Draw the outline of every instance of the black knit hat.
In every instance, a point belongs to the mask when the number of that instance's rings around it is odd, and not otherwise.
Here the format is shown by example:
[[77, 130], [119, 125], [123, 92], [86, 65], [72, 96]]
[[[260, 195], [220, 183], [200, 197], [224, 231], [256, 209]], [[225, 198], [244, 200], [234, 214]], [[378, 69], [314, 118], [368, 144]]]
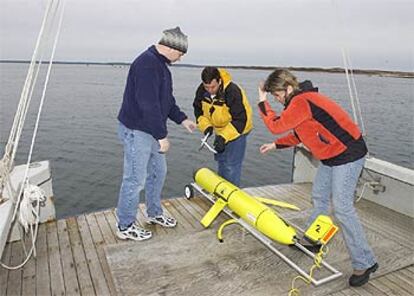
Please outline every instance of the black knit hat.
[[188, 48], [188, 40], [187, 35], [186, 35], [181, 31], [179, 27], [176, 27], [176, 28], [164, 30], [163, 35], [160, 41], [159, 40], [159, 44], [175, 49], [183, 53], [186, 53]]

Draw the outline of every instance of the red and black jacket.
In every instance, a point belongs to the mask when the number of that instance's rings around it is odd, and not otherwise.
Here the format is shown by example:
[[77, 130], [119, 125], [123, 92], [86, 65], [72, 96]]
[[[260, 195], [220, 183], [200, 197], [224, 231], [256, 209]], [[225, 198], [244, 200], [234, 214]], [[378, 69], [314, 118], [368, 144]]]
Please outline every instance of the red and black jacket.
[[290, 99], [279, 116], [272, 110], [270, 105], [267, 101], [259, 103], [260, 114], [265, 124], [273, 134], [279, 134], [291, 131], [290, 133], [283, 137], [276, 139], [275, 144], [278, 149], [294, 146], [302, 142], [311, 152], [316, 158], [322, 161], [325, 165], [334, 166], [343, 164], [357, 160], [366, 155], [367, 149], [365, 142], [358, 127], [352, 120], [348, 114], [335, 102], [331, 99], [317, 92], [317, 88], [310, 88], [311, 84], [308, 80], [307, 83], [308, 89], [303, 90]]

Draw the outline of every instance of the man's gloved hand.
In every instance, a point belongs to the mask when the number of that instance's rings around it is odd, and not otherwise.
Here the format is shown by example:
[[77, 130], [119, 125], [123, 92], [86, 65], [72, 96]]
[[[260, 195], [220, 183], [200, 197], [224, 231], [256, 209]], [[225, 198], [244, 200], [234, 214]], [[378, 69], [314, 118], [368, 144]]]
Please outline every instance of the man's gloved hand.
[[213, 131], [214, 131], [212, 126], [209, 126], [209, 127], [205, 129], [204, 134], [205, 136], [208, 135], [208, 138], [213, 135]]
[[218, 152], [216, 153], [220, 153], [224, 152], [225, 148], [225, 139], [221, 136], [217, 135], [215, 138], [214, 145], [214, 149]]

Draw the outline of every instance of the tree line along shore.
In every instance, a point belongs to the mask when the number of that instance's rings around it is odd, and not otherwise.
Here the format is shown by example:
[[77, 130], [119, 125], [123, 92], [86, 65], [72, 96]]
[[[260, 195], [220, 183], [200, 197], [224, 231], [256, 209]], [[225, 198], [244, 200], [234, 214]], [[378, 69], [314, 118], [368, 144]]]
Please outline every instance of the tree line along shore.
[[[229, 69], [258, 70], [267, 70], [271, 71], [277, 68], [283, 68], [287, 69], [291, 71], [302, 72], [312, 72], [335, 73], [344, 73], [346, 69], [339, 67], [324, 68], [322, 67], [289, 67], [267, 66], [256, 66], [234, 65], [211, 65], [217, 67], [221, 67]], [[410, 78], [414, 78], [414, 72], [398, 71], [383, 70], [373, 69], [352, 69], [353, 74], [372, 75], [383, 77]], [[93, 65], [116, 66], [129, 66], [131, 63], [123, 62], [93, 62], [71, 61], [54, 61], [54, 64], [82, 65], [87, 65], [85, 66]], [[204, 68], [206, 65], [184, 64], [178, 64], [176, 65], [171, 65], [174, 67], [197, 68]], [[0, 63], [30, 63], [30, 61], [22, 60], [0, 60]], [[43, 61], [42, 63], [47, 63], [47, 61]]]

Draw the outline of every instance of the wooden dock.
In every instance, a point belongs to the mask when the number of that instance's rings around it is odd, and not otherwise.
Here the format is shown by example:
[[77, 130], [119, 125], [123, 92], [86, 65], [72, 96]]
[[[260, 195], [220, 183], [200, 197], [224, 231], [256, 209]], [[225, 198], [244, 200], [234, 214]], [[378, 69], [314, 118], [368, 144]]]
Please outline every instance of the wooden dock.
[[[113, 281], [106, 257], [104, 248], [111, 244], [126, 245], [132, 243], [118, 240], [115, 235], [115, 217], [112, 209], [104, 211], [91, 213], [47, 223], [40, 226], [37, 244], [37, 256], [36, 260], [31, 259], [21, 270], [9, 271], [0, 267], [0, 295], [116, 295], [116, 286]], [[358, 205], [358, 209], [362, 222], [370, 225], [385, 235], [395, 238], [401, 246], [413, 248], [414, 238], [413, 220], [367, 201], [361, 201]], [[173, 229], [164, 229], [158, 226], [144, 226], [153, 231], [157, 238], [183, 235], [193, 231], [198, 232], [203, 230], [199, 221], [210, 205], [207, 201], [199, 197], [188, 200], [181, 198], [163, 200], [163, 207], [168, 213], [177, 218], [179, 224]], [[371, 280], [368, 284], [360, 288], [348, 288], [329, 294], [334, 296], [353, 295], [411, 295], [414, 290], [414, 264], [394, 271]], [[287, 184], [252, 188], [248, 189], [249, 193], [293, 202], [301, 208], [310, 208], [310, 184]], [[15, 242], [7, 245], [1, 261], [13, 265], [19, 263], [23, 257], [21, 242]], [[139, 208], [138, 221], [144, 225], [143, 216], [143, 204]], [[393, 251], [390, 251], [390, 264], [392, 264]], [[134, 242], [134, 244], [145, 244], [145, 242]], [[345, 277], [338, 281], [347, 281]], [[137, 283], [137, 295], [140, 287]], [[393, 226], [398, 226], [398, 232]], [[224, 217], [218, 217], [223, 221]]]

